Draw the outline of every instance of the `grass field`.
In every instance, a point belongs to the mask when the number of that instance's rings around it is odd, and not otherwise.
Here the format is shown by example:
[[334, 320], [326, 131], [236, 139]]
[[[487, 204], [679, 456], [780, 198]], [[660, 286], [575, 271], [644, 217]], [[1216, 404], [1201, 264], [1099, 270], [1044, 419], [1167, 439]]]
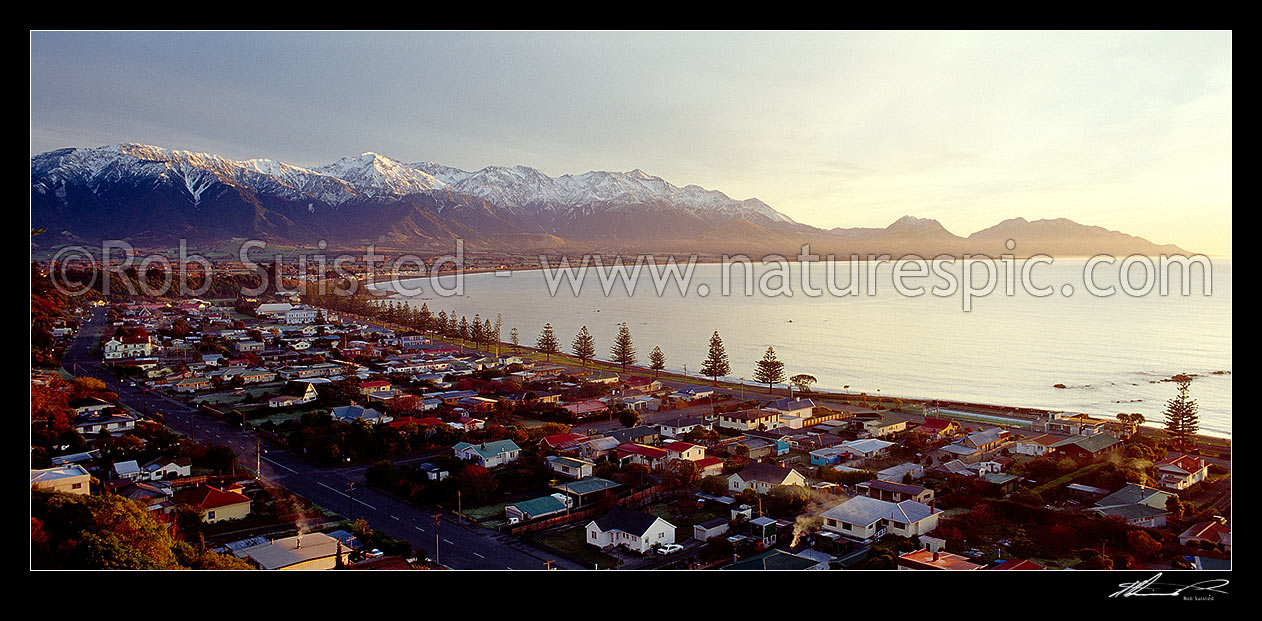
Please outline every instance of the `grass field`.
[[616, 565], [617, 559], [613, 556], [605, 554], [586, 542], [586, 529], [580, 526], [560, 531], [556, 531], [536, 536], [534, 541], [544, 547], [551, 549], [572, 560], [586, 565], [590, 567], [611, 568]]

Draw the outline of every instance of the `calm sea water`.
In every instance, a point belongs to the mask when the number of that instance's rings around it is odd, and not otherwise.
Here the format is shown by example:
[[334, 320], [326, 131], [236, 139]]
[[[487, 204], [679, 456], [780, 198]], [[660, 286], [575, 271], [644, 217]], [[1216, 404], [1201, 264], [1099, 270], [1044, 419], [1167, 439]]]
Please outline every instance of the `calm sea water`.
[[[1022, 262], [995, 262], [994, 291], [965, 299], [962, 292], [966, 268], [974, 291], [985, 289], [986, 264], [953, 262], [921, 276], [904, 276], [901, 292], [894, 282], [895, 263], [796, 263], [755, 267], [747, 277], [742, 266], [696, 265], [683, 293], [671, 281], [660, 294], [646, 266], [630, 295], [622, 281], [613, 281], [608, 294], [593, 269], [589, 269], [576, 296], [566, 280], [553, 295], [543, 271], [517, 271], [508, 276], [490, 274], [466, 275], [459, 295], [442, 296], [428, 279], [400, 283], [423, 292], [406, 298], [410, 304], [473, 318], [503, 316], [503, 340], [517, 326], [522, 344], [533, 345], [545, 322], [551, 322], [565, 351], [580, 328], [586, 325], [597, 341], [597, 356], [606, 358], [620, 322], [628, 323], [642, 365], [655, 345], [664, 350], [669, 370], [696, 373], [707, 354], [710, 335], [718, 330], [729, 356], [733, 379], [748, 379], [769, 346], [786, 365], [786, 374], [809, 373], [819, 379], [816, 387], [893, 396], [946, 399], [1083, 412], [1112, 419], [1119, 412], [1141, 412], [1151, 424], [1160, 425], [1165, 402], [1176, 394], [1174, 383], [1157, 381], [1180, 373], [1197, 374], [1190, 391], [1200, 408], [1202, 433], [1230, 438], [1232, 401], [1231, 260], [1212, 259], [1207, 296], [1199, 267], [1186, 276], [1171, 268], [1167, 294], [1156, 284], [1145, 294], [1143, 265], [1130, 266], [1130, 294], [1120, 288], [1121, 263], [1095, 265], [1089, 282], [1099, 288], [1114, 287], [1111, 295], [1089, 293], [1085, 258], [1032, 266], [1029, 280], [1032, 287], [1051, 287], [1051, 295], [1039, 296], [1022, 285]], [[448, 292], [456, 287], [456, 280], [445, 277], [437, 283]], [[746, 282], [755, 286], [754, 295], [745, 295]], [[1180, 292], [1185, 277], [1192, 294]], [[808, 295], [808, 288], [821, 289], [821, 296]], [[836, 292], [824, 287], [830, 276]], [[896, 268], [912, 270], [916, 264], [902, 264]], [[957, 291], [945, 293], [954, 279]]]

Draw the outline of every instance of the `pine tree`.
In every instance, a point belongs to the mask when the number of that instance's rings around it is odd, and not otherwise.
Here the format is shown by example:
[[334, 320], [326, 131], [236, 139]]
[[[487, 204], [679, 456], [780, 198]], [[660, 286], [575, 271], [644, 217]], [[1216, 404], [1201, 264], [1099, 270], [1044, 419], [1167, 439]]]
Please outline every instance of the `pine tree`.
[[1196, 401], [1188, 397], [1188, 391], [1191, 379], [1186, 377], [1177, 378], [1178, 393], [1176, 397], [1168, 401], [1165, 414], [1166, 418], [1166, 433], [1172, 438], [1175, 448], [1189, 448], [1195, 446], [1195, 436], [1199, 429], [1199, 422], [1198, 407]]
[[664, 369], [666, 359], [664, 354], [658, 346], [655, 346], [649, 355], [650, 368], [652, 368], [655, 372], [655, 378], [662, 369]]
[[545, 360], [550, 362], [550, 355], [557, 353], [559, 350], [559, 345], [552, 327], [550, 323], [546, 323], [536, 343], [536, 348], [545, 354]]
[[489, 349], [492, 342], [498, 343], [498, 333], [494, 331], [494, 329], [489, 319], [483, 321], [482, 330], [483, 339], [487, 346], [486, 350]]
[[714, 385], [717, 386], [717, 377], [729, 375], [730, 371], [729, 361], [721, 339], [717, 331], [715, 331], [710, 341], [709, 351], [707, 359], [703, 361], [700, 373], [704, 376], [708, 376], [714, 378]]
[[578, 334], [575, 338], [572, 344], [572, 352], [575, 357], [579, 358], [585, 368], [588, 362], [595, 355], [595, 346], [594, 339], [588, 330], [586, 326], [583, 326]]
[[510, 341], [514, 348], [514, 353], [517, 353], [518, 349], [520, 345], [519, 332], [517, 327], [512, 327], [510, 331]]
[[636, 351], [632, 343], [631, 335], [627, 324], [624, 322], [619, 324], [619, 330], [613, 346], [611, 349], [612, 361], [622, 364], [622, 370], [625, 372], [627, 364], [634, 364], [637, 360]]
[[757, 362], [754, 377], [755, 380], [769, 385], [769, 393], [773, 391], [774, 384], [784, 380], [784, 363], [776, 359], [775, 353], [773, 348], [769, 346], [762, 360]]

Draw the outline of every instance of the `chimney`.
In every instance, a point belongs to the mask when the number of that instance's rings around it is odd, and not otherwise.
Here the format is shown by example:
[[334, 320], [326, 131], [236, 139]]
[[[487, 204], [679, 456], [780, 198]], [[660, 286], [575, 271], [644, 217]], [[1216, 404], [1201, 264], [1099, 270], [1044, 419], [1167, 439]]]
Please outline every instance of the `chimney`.
[[936, 551], [933, 554], [932, 558], [933, 562], [938, 562], [940, 558], [940, 553]]
[[296, 549], [300, 549], [301, 547], [301, 534], [299, 534], [296, 539]]

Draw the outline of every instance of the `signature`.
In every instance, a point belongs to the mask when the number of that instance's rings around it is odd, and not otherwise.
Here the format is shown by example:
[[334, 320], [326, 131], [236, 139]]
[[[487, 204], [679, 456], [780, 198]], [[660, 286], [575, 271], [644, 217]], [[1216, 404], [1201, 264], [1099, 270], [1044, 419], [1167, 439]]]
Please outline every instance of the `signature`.
[[1185, 586], [1156, 582], [1163, 575], [1159, 573], [1146, 580], [1119, 584], [1120, 590], [1110, 595], [1110, 597], [1155, 596], [1178, 596], [1187, 591], [1204, 591], [1226, 595], [1227, 593], [1219, 589], [1230, 583], [1225, 579], [1212, 579]]

